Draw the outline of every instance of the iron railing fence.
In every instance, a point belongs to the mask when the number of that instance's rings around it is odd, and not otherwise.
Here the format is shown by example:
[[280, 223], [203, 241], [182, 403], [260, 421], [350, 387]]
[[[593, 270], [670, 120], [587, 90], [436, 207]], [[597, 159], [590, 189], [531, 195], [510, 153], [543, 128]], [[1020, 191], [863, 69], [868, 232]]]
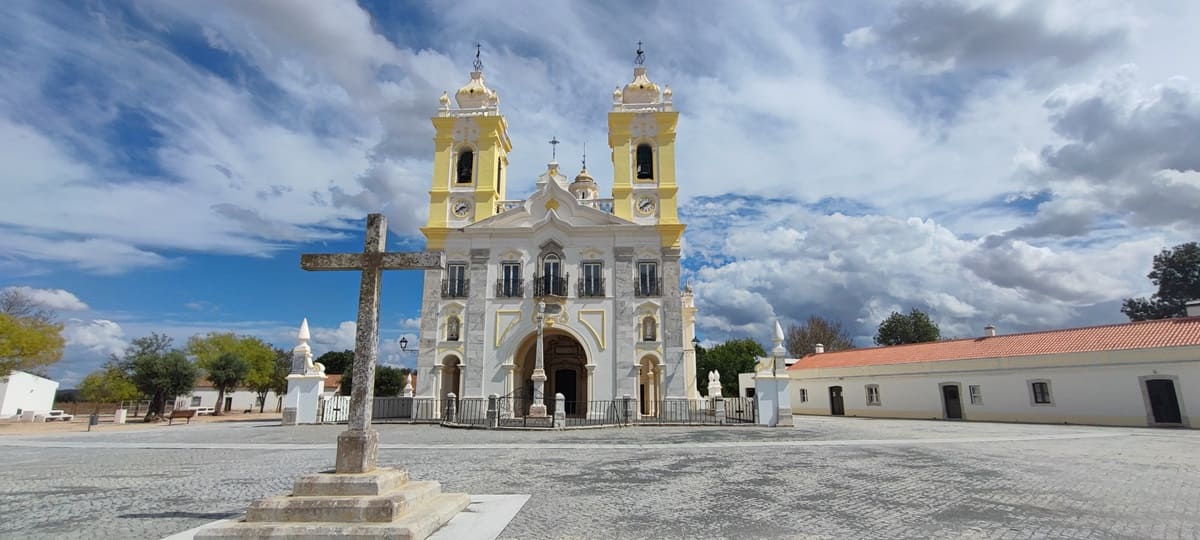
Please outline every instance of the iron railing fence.
[[444, 298], [466, 298], [469, 294], [469, 279], [443, 279], [441, 285], [441, 296]]
[[488, 398], [458, 398], [452, 402], [447, 401], [443, 410], [441, 423], [453, 425], [487, 427], [488, 423], [487, 411], [488, 407]]
[[636, 284], [635, 291], [635, 297], [657, 297], [662, 296], [662, 278], [658, 276], [658, 278], [646, 280], [641, 280]]
[[510, 280], [500, 279], [496, 281], [496, 290], [495, 294], [497, 298], [509, 297], [522, 298], [525, 296], [524, 289], [524, 280]]
[[372, 417], [373, 421], [388, 422], [435, 423], [440, 421], [440, 413], [443, 409], [445, 400], [434, 398], [398, 397], [375, 397], [373, 404]]
[[558, 277], [550, 275], [535, 275], [534, 279], [535, 293], [535, 297], [556, 296], [565, 298], [568, 294], [569, 272], [565, 277]]
[[703, 400], [662, 400], [660, 401], [650, 401], [641, 403], [641, 414], [637, 422], [644, 425], [659, 424], [700, 425], [719, 424], [721, 420], [710, 403]]
[[585, 278], [580, 278], [577, 282], [577, 296], [582, 298], [585, 297], [605, 297], [605, 282], [604, 278], [594, 279], [589, 280]]

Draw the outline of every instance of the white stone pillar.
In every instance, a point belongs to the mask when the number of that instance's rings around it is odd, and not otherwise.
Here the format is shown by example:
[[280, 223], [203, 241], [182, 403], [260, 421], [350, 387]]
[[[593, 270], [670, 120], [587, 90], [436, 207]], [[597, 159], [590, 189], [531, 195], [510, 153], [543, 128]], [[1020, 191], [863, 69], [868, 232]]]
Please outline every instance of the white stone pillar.
[[587, 409], [587, 417], [593, 418], [602, 416], [603, 411], [594, 411], [591, 406], [590, 402], [596, 400], [594, 390], [594, 372], [597, 366], [596, 364], [585, 364], [586, 374], [585, 388], [587, 393], [584, 402]]
[[434, 365], [433, 372], [434, 381], [433, 385], [434, 391], [434, 418], [441, 418], [444, 404], [442, 389], [442, 382], [444, 366], [440, 363]]
[[323, 365], [312, 361], [311, 349], [308, 343], [310, 336], [306, 318], [304, 318], [298, 336], [298, 344], [293, 350], [292, 373], [287, 376], [288, 390], [284, 400], [281, 424], [285, 425], [312, 424], [317, 423], [317, 411], [324, 388], [325, 374]]
[[537, 334], [535, 367], [531, 377], [534, 387], [533, 403], [529, 410], [529, 416], [535, 418], [543, 418], [547, 416], [547, 408], [544, 402], [544, 386], [547, 379], [544, 369], [544, 349], [543, 340], [545, 313], [545, 302], [538, 302], [536, 318], [537, 326]]

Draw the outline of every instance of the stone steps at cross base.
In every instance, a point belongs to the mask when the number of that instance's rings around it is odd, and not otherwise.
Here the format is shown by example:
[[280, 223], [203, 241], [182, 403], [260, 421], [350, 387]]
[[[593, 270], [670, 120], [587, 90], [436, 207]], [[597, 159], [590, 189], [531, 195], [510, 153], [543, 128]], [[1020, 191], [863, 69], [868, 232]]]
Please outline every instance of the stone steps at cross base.
[[312, 540], [338, 538], [405, 540], [424, 540], [470, 504], [470, 496], [464, 493], [441, 493], [414, 507], [394, 521], [369, 523], [303, 522], [241, 522], [223, 527], [201, 530], [195, 538], [218, 539], [281, 538]]
[[251, 504], [246, 513], [246, 522], [389, 522], [398, 518], [412, 508], [419, 506], [429, 499], [441, 494], [441, 484], [436, 481], [409, 481], [379, 495], [319, 496], [279, 496], [262, 499]]

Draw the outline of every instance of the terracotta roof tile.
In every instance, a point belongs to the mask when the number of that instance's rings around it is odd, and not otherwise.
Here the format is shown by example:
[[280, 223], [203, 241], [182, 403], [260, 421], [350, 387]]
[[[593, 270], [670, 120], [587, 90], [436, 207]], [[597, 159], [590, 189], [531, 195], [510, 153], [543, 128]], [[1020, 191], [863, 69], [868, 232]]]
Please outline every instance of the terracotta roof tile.
[[807, 355], [791, 366], [789, 370], [854, 367], [971, 359], [1013, 357], [1052, 354], [1156, 348], [1200, 345], [1200, 317], [1190, 317], [1014, 334], [885, 347], [877, 347]]

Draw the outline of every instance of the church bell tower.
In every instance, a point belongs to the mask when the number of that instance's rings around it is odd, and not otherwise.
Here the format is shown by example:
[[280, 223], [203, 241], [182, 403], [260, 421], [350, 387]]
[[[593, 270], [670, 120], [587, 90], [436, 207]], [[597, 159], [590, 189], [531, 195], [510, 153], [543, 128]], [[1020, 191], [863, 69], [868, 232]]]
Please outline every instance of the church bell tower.
[[441, 249], [448, 231], [459, 228], [496, 214], [498, 203], [505, 199], [507, 156], [512, 147], [507, 132], [507, 121], [499, 112], [499, 95], [485, 85], [478, 44], [470, 81], [457, 91], [454, 99], [457, 107], [452, 107], [450, 97], [445, 93], [439, 98], [438, 114], [431, 119], [435, 129], [435, 153], [428, 222], [421, 230], [427, 238], [427, 249]]
[[673, 108], [671, 90], [668, 85], [662, 89], [648, 78], [644, 60], [644, 53], [639, 42], [635, 64], [633, 80], [623, 88], [614, 89], [612, 110], [609, 114], [609, 145], [612, 151], [614, 214], [637, 223], [657, 225], [661, 236], [662, 246], [678, 248], [685, 226], [678, 220], [674, 146], [678, 114]]

